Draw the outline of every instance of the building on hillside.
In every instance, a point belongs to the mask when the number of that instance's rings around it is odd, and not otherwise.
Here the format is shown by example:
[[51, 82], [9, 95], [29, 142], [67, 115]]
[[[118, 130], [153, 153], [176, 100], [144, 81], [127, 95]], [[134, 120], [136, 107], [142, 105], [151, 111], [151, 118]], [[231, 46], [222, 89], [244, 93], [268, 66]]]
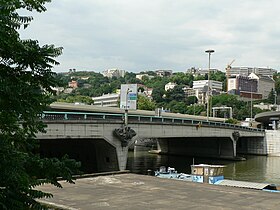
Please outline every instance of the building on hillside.
[[165, 91], [166, 91], [174, 89], [174, 87], [178, 84], [171, 82], [170, 82], [166, 84], [165, 87]]
[[124, 77], [126, 71], [125, 70], [113, 69], [109, 69], [107, 70], [106, 70], [102, 72], [103, 76], [111, 78], [114, 77], [120, 78], [118, 77]]
[[[192, 74], [193, 76], [204, 75], [208, 75], [209, 71], [209, 69], [204, 69], [192, 67], [189, 69], [187, 69], [186, 73]], [[211, 68], [210, 70], [210, 74], [213, 73], [220, 72], [218, 71], [220, 70]]]
[[152, 96], [153, 88], [149, 88], [144, 85], [140, 84], [137, 84], [138, 94], [141, 94], [150, 99], [152, 99]]
[[101, 96], [97, 97], [92, 97], [93, 102], [94, 100], [94, 105], [100, 106], [103, 107], [118, 107], [120, 95], [119, 93], [114, 93], [112, 94], [105, 94]]
[[147, 74], [137, 74], [136, 77], [137, 79], [142, 80], [142, 79], [144, 76], [149, 78], [150, 79], [154, 78], [155, 77]]
[[144, 93], [144, 95], [150, 99], [152, 99], [152, 96], [153, 88], [146, 88], [143, 93]]
[[231, 67], [228, 73], [230, 77], [233, 76], [241, 75], [244, 76], [249, 76], [249, 74], [254, 73], [258, 75], [265, 76], [267, 76], [272, 77], [275, 72], [276, 74], [277, 70], [271, 68], [265, 67]]
[[[193, 81], [193, 92], [197, 98], [198, 100], [198, 104], [206, 104], [208, 100], [208, 80], [199, 80], [197, 81]], [[209, 80], [210, 88], [209, 86], [210, 95], [219, 95], [222, 91], [222, 82], [211, 80]], [[191, 92], [190, 89], [189, 92]], [[190, 93], [189, 96], [191, 96]]]
[[248, 76], [237, 75], [236, 77], [232, 77], [228, 79], [228, 91], [230, 92], [234, 91], [238, 92], [242, 91], [249, 92], [257, 92], [257, 89], [258, 83], [256, 79], [249, 78]]
[[166, 76], [171, 76], [173, 72], [172, 70], [157, 70], [154, 72], [158, 75], [157, 76], [163, 77]]
[[247, 76], [238, 75], [235, 77], [229, 78], [228, 81], [228, 93], [231, 94], [238, 95], [240, 96], [242, 100], [249, 100], [251, 99], [256, 100], [262, 99], [262, 94], [258, 92], [258, 83], [257, 79], [250, 78]]
[[[208, 87], [208, 80], [196, 80], [198, 81], [193, 81], [193, 89], [195, 89], [202, 90], [205, 86]], [[209, 80], [209, 84], [210, 90], [222, 91], [222, 82], [211, 80]]]
[[58, 95], [64, 91], [64, 87], [51, 87], [52, 90], [56, 92], [57, 96]]
[[74, 89], [72, 88], [65, 88], [63, 92], [63, 93], [68, 94], [72, 93]]
[[74, 88], [78, 88], [78, 82], [74, 80], [70, 81], [72, 82], [68, 82], [68, 87], [76, 89]]
[[277, 70], [267, 67], [260, 67], [258, 68], [254, 68], [254, 73], [258, 75], [263, 76], [273, 77], [273, 74], [278, 72], [277, 71]]
[[191, 88], [185, 88], [184, 91], [186, 95], [186, 97], [195, 96], [197, 99], [197, 103], [200, 104], [205, 104], [206, 102], [207, 95], [206, 97], [207, 90], [205, 91], [200, 90]]
[[254, 73], [251, 73], [248, 77], [252, 79], [256, 79], [258, 84], [257, 87], [257, 92], [261, 94], [262, 94], [262, 99], [267, 99], [270, 93], [270, 92], [275, 90], [275, 82], [272, 78], [268, 76], [264, 76], [258, 75]]

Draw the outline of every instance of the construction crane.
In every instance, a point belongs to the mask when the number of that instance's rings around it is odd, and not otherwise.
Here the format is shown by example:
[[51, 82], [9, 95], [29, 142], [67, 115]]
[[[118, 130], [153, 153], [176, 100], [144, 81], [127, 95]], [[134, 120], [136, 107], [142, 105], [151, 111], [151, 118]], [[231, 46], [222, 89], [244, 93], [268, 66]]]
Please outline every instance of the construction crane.
[[230, 72], [231, 66], [235, 60], [234, 58], [228, 65], [227, 63], [226, 71], [226, 75], [227, 85], [226, 90], [227, 88], [227, 94], [228, 92], [228, 81], [230, 76]]

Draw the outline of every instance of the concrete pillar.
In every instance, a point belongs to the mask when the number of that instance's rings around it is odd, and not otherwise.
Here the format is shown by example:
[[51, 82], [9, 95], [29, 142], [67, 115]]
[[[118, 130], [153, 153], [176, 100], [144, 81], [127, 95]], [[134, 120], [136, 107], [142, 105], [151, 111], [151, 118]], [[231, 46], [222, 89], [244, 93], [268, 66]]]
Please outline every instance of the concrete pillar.
[[168, 147], [167, 140], [161, 139], [157, 139], [157, 150], [162, 154], [167, 154], [168, 152]]
[[237, 141], [232, 138], [233, 148], [233, 157], [235, 158], [237, 154], [237, 150], [236, 147], [237, 145]]
[[239, 139], [240, 135], [241, 134], [237, 131], [235, 131], [232, 133], [232, 137], [231, 137], [233, 144], [233, 157], [235, 158], [237, 154], [236, 148], [238, 139]]
[[128, 153], [128, 147], [121, 147], [121, 145], [117, 146], [116, 149], [117, 154], [119, 169], [120, 171], [125, 170], [126, 170], [127, 161]]

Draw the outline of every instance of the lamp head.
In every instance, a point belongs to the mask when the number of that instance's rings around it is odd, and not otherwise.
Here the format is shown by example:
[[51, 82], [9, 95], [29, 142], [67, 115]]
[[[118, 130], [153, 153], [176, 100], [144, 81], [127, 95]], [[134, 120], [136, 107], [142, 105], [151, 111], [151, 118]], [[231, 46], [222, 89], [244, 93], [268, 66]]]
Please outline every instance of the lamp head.
[[211, 53], [209, 54], [216, 52], [214, 50], [210, 49], [205, 51], [207, 53]]

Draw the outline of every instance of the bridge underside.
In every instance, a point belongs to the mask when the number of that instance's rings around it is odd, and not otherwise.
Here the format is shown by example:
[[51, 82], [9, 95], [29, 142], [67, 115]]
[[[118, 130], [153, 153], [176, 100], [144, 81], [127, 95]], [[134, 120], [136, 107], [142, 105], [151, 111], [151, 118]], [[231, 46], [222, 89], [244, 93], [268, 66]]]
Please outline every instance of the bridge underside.
[[178, 155], [182, 155], [198, 157], [207, 157], [224, 158], [228, 158], [232, 159], [236, 157], [236, 151], [234, 147], [233, 141], [229, 138], [204, 138], [198, 137], [200, 138], [188, 138], [158, 139], [158, 148], [163, 154]]
[[117, 153], [115, 148], [110, 144], [103, 139], [45, 139], [40, 141], [40, 155], [43, 157], [55, 157], [60, 158], [67, 154], [69, 157], [81, 162], [82, 166], [81, 171], [84, 173], [102, 172], [111, 171], [118, 171], [119, 169]]
[[245, 154], [260, 155], [267, 155], [267, 148], [268, 146], [264, 138], [256, 137], [252, 138], [246, 137], [248, 138], [245, 137], [241, 138], [240, 138], [237, 143], [237, 152], [241, 154]]

